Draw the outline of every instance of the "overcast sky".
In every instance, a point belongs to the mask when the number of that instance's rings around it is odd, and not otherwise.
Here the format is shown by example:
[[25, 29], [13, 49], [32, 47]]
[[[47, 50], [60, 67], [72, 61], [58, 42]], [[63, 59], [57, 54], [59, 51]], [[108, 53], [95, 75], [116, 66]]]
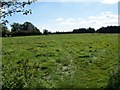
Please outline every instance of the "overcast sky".
[[40, 29], [41, 32], [44, 29], [48, 29], [48, 30], [53, 32], [58, 31], [71, 31], [74, 29], [81, 28], [85, 28], [92, 27], [96, 29], [97, 29], [103, 26], [116, 25], [118, 25], [118, 0], [41, 0], [31, 5], [26, 7], [26, 9], [32, 9], [33, 14], [27, 15], [28, 16], [24, 16], [21, 14], [16, 14], [11, 17], [7, 17], [11, 25], [14, 22], [21, 23], [21, 24], [27, 21], [31, 22]]

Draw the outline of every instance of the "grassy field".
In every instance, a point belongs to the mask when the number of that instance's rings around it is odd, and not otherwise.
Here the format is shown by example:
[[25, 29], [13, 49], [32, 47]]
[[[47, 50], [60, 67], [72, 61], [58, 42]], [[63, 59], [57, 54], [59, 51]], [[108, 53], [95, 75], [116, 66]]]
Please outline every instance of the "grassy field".
[[3, 46], [2, 53], [3, 75], [3, 85], [4, 87], [15, 88], [23, 87], [24, 88], [56, 88], [104, 88], [108, 85], [111, 74], [116, 70], [118, 61], [118, 35], [116, 34], [72, 34], [66, 35], [68, 34], [64, 35], [60, 35], [34, 36], [19, 37], [3, 38], [2, 41], [2, 48]]

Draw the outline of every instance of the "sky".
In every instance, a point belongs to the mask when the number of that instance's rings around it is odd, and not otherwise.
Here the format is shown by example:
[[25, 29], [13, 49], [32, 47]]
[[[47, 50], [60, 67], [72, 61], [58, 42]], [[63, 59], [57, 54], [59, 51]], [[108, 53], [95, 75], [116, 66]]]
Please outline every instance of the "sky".
[[20, 23], [22, 24], [27, 21], [30, 22], [38, 28], [42, 33], [43, 29], [46, 29], [52, 32], [61, 31], [71, 31], [74, 29], [83, 28], [87, 28], [91, 27], [97, 29], [103, 26], [110, 26], [110, 25], [114, 26], [118, 25], [118, 1], [120, 0], [38, 0], [40, 1], [36, 2], [29, 6], [26, 6], [25, 9], [32, 9], [32, 14], [27, 15], [22, 15], [21, 13], [13, 14], [13, 16], [10, 16], [6, 18], [10, 23], [9, 22], [8, 27], [14, 22]]

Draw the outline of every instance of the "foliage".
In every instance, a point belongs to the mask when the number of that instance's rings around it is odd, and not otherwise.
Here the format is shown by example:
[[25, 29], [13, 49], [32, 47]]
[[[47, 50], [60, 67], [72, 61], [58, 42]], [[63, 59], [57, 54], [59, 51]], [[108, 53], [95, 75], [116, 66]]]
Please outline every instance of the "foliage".
[[24, 9], [26, 5], [30, 5], [37, 0], [28, 0], [24, 1], [18, 0], [6, 0], [8, 1], [4, 0], [0, 0], [0, 20], [3, 22], [1, 23], [6, 25], [7, 22], [8, 24], [8, 20], [4, 19], [8, 16], [12, 16], [12, 14], [18, 13], [22, 12], [24, 16], [25, 15], [26, 15], [30, 13], [31, 14], [32, 13], [30, 8], [30, 10], [26, 10]]
[[[108, 26], [106, 27], [102, 27], [96, 30], [98, 31], [95, 31], [95, 29], [90, 27], [86, 29], [87, 28], [82, 28], [72, 30], [74, 31], [64, 32], [55, 31], [57, 32], [51, 32], [46, 29], [43, 30], [43, 34], [43, 35], [54, 34], [69, 34], [84, 33], [119, 33], [120, 29], [120, 26]], [[42, 33], [38, 30], [40, 29], [36, 29], [38, 28], [36, 27], [30, 22], [25, 22], [24, 24], [14, 23], [11, 25], [12, 29], [11, 28], [11, 32], [8, 32], [8, 35], [16, 36], [20, 36], [33, 35], [41, 35]], [[4, 30], [3, 30], [3, 31], [7, 32]], [[5, 25], [4, 26], [7, 28]]]
[[10, 35], [10, 31], [8, 30], [7, 26], [0, 24], [0, 32], [1, 30], [0, 35], [1, 33], [0, 37], [5, 37], [9, 35]]
[[95, 33], [95, 29], [90, 27], [88, 29], [84, 28], [75, 29], [74, 28], [73, 33]]
[[73, 31], [65, 32], [54, 32], [49, 34], [69, 34], [82, 33], [120, 33], [120, 26], [108, 26], [106, 27], [102, 27], [98, 29], [95, 31], [95, 29], [90, 27], [88, 28], [84, 28], [74, 29]]
[[116, 71], [116, 66], [118, 62], [118, 35], [116, 34], [71, 34], [67, 35], [50, 35], [46, 36], [44, 35], [38, 36], [16, 37], [6, 38], [2, 38], [3, 44], [2, 61], [4, 73], [3, 71], [3, 84], [4, 88], [20, 88], [18, 87], [25, 88], [106, 88], [110, 82], [109, 79], [112, 74], [113, 74], [112, 71]]
[[108, 26], [106, 27], [102, 27], [95, 32], [102, 33], [120, 33], [120, 26]]
[[43, 31], [43, 35], [47, 35], [49, 33], [48, 30], [44, 29]]
[[36, 28], [38, 27], [35, 27], [32, 23], [28, 22], [23, 23], [25, 24], [13, 23], [11, 26], [11, 30], [12, 36], [20, 36], [33, 35], [38, 35], [43, 34], [39, 31], [40, 30]]

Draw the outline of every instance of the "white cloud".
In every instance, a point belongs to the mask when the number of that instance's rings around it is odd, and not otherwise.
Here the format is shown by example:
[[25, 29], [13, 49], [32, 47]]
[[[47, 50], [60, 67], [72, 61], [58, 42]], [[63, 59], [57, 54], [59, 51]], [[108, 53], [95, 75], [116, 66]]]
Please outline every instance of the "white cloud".
[[59, 21], [57, 22], [62, 21], [63, 21], [63, 18], [58, 18], [54, 21]]
[[119, 0], [100, 0], [101, 3], [106, 4], [114, 4], [119, 2]]
[[74, 18], [69, 18], [60, 23], [63, 25], [71, 25], [76, 23], [76, 19]]
[[103, 26], [117, 25], [118, 25], [118, 15], [117, 14], [113, 14], [110, 12], [103, 12], [98, 16], [91, 16], [88, 18], [88, 22], [90, 26], [92, 26], [97, 29], [98, 28], [102, 27]]
[[[55, 20], [56, 24], [56, 26], [60, 27], [57, 29], [61, 28], [64, 32], [64, 30], [69, 30], [70, 31], [76, 28], [85, 28], [92, 27], [96, 29], [100, 28], [100, 27], [104, 26], [104, 27], [112, 25], [115, 26], [113, 25], [118, 25], [118, 15], [116, 14], [114, 14], [110, 12], [101, 12], [100, 15], [96, 16], [90, 16], [87, 18], [66, 18], [68, 19], [59, 18]], [[59, 21], [56, 21], [57, 20]]]
[[120, 0], [38, 0], [38, 2], [99, 2], [105, 4], [114, 4], [119, 2]]
[[99, 0], [37, 0], [40, 2], [99, 2]]

